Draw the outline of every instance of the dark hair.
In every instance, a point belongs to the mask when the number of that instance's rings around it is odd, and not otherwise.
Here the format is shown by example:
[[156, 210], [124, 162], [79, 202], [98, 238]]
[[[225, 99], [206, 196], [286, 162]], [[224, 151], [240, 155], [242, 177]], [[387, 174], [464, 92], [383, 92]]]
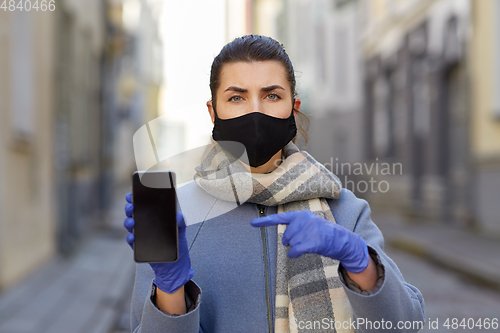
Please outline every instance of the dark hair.
[[[247, 35], [236, 38], [232, 41], [224, 46], [220, 52], [215, 58], [211, 67], [210, 82], [210, 86], [212, 102], [214, 109], [216, 105], [216, 92], [220, 85], [220, 78], [222, 66], [228, 63], [261, 61], [272, 60], [280, 62], [285, 68], [287, 77], [292, 93], [292, 97], [296, 98], [296, 81], [293, 66], [288, 55], [285, 51], [284, 46], [272, 38], [260, 35]], [[297, 124], [298, 130], [302, 135], [307, 145], [307, 130], [309, 122], [306, 116], [299, 111], [294, 109], [300, 117], [301, 122]], [[301, 126], [303, 121], [306, 125], [306, 130]], [[297, 135], [293, 141], [297, 140]]]

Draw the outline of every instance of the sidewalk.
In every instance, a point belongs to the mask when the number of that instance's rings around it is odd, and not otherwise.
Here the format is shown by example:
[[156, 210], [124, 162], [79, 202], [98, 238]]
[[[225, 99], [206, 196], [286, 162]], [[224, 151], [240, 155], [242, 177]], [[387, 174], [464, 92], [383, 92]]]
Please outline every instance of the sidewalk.
[[478, 284], [500, 292], [500, 240], [496, 241], [451, 225], [408, 222], [396, 215], [379, 213], [371, 215], [373, 220], [381, 230], [384, 236], [386, 245], [414, 254], [442, 267], [456, 272]]
[[128, 316], [135, 269], [132, 251], [125, 241], [126, 230], [121, 226], [124, 219], [123, 209], [125, 192], [119, 190], [115, 197], [115, 202], [109, 218], [107, 229], [90, 236], [83, 243], [76, 254], [69, 258], [56, 257], [25, 280], [0, 294], [0, 333], [96, 333], [129, 332]]

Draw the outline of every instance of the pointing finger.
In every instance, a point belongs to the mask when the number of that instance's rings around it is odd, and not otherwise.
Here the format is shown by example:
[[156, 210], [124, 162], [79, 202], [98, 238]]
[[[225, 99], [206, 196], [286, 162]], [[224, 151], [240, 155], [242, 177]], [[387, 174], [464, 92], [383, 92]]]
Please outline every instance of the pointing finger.
[[299, 212], [285, 212], [283, 213], [275, 214], [255, 219], [251, 221], [251, 225], [256, 227], [260, 227], [276, 225], [281, 224], [288, 224], [296, 217]]

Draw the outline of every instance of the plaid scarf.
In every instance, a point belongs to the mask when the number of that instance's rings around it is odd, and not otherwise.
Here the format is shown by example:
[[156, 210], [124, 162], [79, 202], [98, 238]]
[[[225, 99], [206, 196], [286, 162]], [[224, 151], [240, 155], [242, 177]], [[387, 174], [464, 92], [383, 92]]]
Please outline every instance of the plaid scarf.
[[[197, 168], [194, 178], [195, 182], [211, 195], [226, 201], [247, 202], [269, 206], [278, 206], [278, 212], [307, 210], [334, 223], [336, 222], [325, 198], [338, 199], [341, 194], [341, 182], [337, 177], [305, 151], [300, 151], [294, 143], [288, 143], [283, 150], [284, 159], [277, 169], [267, 174], [253, 174], [240, 162], [214, 141], [213, 145]], [[353, 330], [340, 327], [345, 322], [349, 323], [352, 318], [352, 310], [338, 275], [338, 261], [316, 254], [305, 254], [295, 259], [288, 258], [287, 253], [290, 248], [282, 245], [282, 238], [287, 225], [278, 225], [277, 252], [275, 332], [354, 332]]]

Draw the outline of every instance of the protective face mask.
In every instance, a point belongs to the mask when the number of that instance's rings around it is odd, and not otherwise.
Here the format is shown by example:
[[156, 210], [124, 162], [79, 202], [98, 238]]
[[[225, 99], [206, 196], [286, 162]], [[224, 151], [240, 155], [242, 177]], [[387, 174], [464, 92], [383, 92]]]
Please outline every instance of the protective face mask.
[[[297, 130], [293, 110], [288, 118], [283, 119], [274, 117], [258, 112], [249, 113], [235, 118], [227, 119], [219, 119], [214, 107], [215, 118], [213, 131], [212, 135], [214, 140], [220, 143], [223, 148], [225, 148], [221, 141], [233, 141], [241, 143], [245, 146], [250, 166], [255, 167], [261, 166], [267, 162], [279, 151], [295, 137]], [[234, 156], [239, 157], [238, 152], [234, 153], [230, 151]]]

